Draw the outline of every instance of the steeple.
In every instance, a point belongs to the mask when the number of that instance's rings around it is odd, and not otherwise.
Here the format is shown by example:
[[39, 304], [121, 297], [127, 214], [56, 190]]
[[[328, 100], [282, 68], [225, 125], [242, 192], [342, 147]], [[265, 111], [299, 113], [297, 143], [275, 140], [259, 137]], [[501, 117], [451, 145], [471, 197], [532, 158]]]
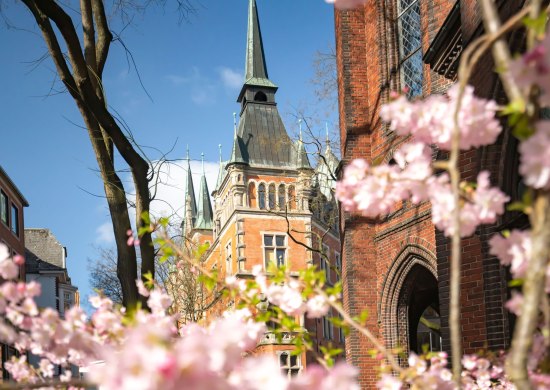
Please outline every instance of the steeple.
[[299, 119], [299, 139], [296, 145], [296, 169], [312, 169], [305, 148], [302, 137], [302, 119]]
[[247, 164], [246, 148], [243, 143], [241, 137], [238, 136], [237, 132], [237, 128], [236, 113], [233, 113], [234, 128], [234, 132], [233, 145], [231, 155], [227, 165], [236, 164]]
[[269, 80], [264, 51], [262, 37], [256, 4], [256, 0], [249, 0], [248, 23], [246, 56], [245, 69], [245, 85], [277, 88], [275, 84]]
[[215, 191], [217, 191], [220, 187], [223, 181], [223, 179], [225, 175], [225, 164], [223, 163], [222, 156], [222, 145], [220, 144], [218, 145], [219, 149], [219, 170], [216, 183]]
[[182, 223], [182, 229], [184, 234], [192, 228], [195, 222], [197, 213], [197, 209], [193, 182], [192, 173], [190, 165], [189, 151], [189, 147], [187, 145], [187, 153], [186, 157], [187, 163], [187, 178], [184, 193], [184, 207]]
[[241, 105], [240, 119], [237, 134], [234, 138], [234, 144], [231, 158], [228, 163], [245, 163], [251, 166], [256, 166], [287, 169], [294, 168], [294, 157], [293, 144], [286, 131], [276, 105], [275, 96], [278, 87], [269, 78], [264, 53], [256, 0], [249, 0], [248, 23], [247, 43], [245, 73], [245, 80], [237, 100]]
[[210, 201], [209, 193], [206, 179], [205, 175], [204, 164], [204, 153], [201, 153], [202, 165], [202, 173], [200, 185], [197, 215], [196, 222], [194, 228], [197, 229], [211, 230], [213, 227], [213, 214], [212, 207]]

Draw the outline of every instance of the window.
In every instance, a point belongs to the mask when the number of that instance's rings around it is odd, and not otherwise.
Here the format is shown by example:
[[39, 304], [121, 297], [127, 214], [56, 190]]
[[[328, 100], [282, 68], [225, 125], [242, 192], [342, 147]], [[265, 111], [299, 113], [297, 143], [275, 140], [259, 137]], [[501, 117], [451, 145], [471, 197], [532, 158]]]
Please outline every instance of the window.
[[232, 248], [231, 241], [229, 241], [226, 245], [225, 249], [226, 267], [226, 274], [232, 274]]
[[265, 198], [266, 192], [265, 186], [263, 183], [259, 185], [258, 190], [258, 200], [259, 208], [263, 210], [264, 209], [266, 208], [265, 202]]
[[333, 330], [332, 325], [330, 322], [330, 321], [327, 316], [324, 316], [323, 318], [322, 316], [323, 333], [323, 337], [328, 340], [332, 340], [333, 338]]
[[4, 224], [8, 225], [9, 224], [8, 215], [8, 198], [6, 194], [2, 191], [0, 191], [0, 218]]
[[267, 98], [266, 94], [261, 91], [260, 91], [256, 93], [254, 97], [254, 101], [261, 102], [267, 102]]
[[325, 278], [327, 282], [331, 282], [331, 270], [329, 256], [330, 256], [330, 252], [328, 246], [324, 245], [323, 246], [323, 253], [321, 254], [320, 265], [321, 270], [323, 270], [325, 275]]
[[420, 7], [419, 0], [398, 0], [398, 19], [399, 41], [399, 65], [401, 76], [402, 89], [408, 89], [407, 94], [410, 98], [422, 95], [423, 67], [421, 41], [422, 36], [421, 29]]
[[256, 188], [255, 183], [250, 183], [249, 186], [249, 205], [251, 208], [255, 208], [257, 207]]
[[274, 208], [275, 210], [275, 199], [276, 195], [275, 186], [274, 184], [270, 184], [268, 188], [268, 201], [269, 209], [273, 210]]
[[300, 361], [300, 357], [296, 355], [292, 355], [290, 351], [286, 351], [279, 354], [279, 365], [283, 374], [289, 378], [290, 378], [299, 374], [301, 370]]
[[19, 234], [19, 212], [18, 208], [14, 205], [12, 203], [11, 212], [11, 228], [12, 232], [18, 236]]
[[266, 270], [271, 263], [275, 264], [280, 267], [285, 265], [286, 251], [286, 235], [279, 235], [265, 234], [264, 237], [264, 257]]
[[335, 264], [337, 272], [338, 278], [342, 277], [341, 276], [342, 271], [342, 267], [341, 258], [339, 253], [335, 253]]
[[278, 192], [278, 205], [279, 209], [284, 210], [285, 210], [285, 187], [282, 183], [279, 187]]
[[66, 311], [70, 309], [72, 305], [72, 301], [70, 292], [64, 292], [63, 296], [64, 298], [64, 311]]

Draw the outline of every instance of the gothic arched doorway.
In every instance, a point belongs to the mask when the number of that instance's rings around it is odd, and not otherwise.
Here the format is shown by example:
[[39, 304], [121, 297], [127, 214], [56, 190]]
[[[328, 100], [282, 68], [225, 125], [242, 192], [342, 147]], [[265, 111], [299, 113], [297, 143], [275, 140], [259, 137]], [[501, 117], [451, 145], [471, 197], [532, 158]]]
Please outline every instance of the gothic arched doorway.
[[[431, 351], [441, 351], [441, 340], [439, 310], [439, 298], [437, 281], [431, 272], [426, 268], [417, 264], [410, 270], [400, 291], [399, 304], [398, 312], [400, 316], [400, 332], [406, 331], [408, 335], [408, 350], [418, 354], [422, 353], [426, 350]], [[406, 310], [406, 320], [404, 316]]]
[[411, 352], [422, 353], [425, 345], [430, 350], [437, 351], [441, 350], [440, 324], [439, 313], [439, 298], [435, 256], [429, 251], [419, 246], [409, 245], [403, 249], [394, 261], [389, 270], [383, 285], [379, 312], [381, 316], [382, 329], [387, 348], [399, 348], [407, 354]]

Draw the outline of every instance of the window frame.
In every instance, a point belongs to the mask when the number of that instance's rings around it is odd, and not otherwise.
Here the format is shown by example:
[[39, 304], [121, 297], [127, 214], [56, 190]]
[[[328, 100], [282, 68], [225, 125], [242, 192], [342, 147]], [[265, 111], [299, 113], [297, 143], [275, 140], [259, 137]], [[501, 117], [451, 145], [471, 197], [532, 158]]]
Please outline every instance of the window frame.
[[258, 198], [257, 196], [258, 202], [258, 208], [261, 210], [266, 210], [266, 187], [265, 183], [260, 183], [258, 186]]
[[225, 259], [226, 275], [231, 275], [233, 274], [232, 255], [232, 241], [230, 240], [229, 239], [225, 246]]
[[10, 221], [11, 219], [10, 228], [11, 232], [18, 237], [19, 237], [20, 233], [20, 229], [19, 226], [20, 222], [19, 207], [12, 202], [11, 204], [10, 213]]
[[[286, 377], [290, 379], [294, 376], [299, 376], [303, 369], [301, 359], [301, 355], [292, 355], [293, 351], [289, 350], [282, 350], [280, 351], [276, 351], [277, 359], [278, 364], [280, 369]], [[286, 364], [281, 364], [281, 359], [283, 355], [287, 356], [286, 360]], [[296, 357], [296, 364], [292, 366], [292, 360], [291, 362], [292, 357]], [[293, 375], [293, 371], [295, 371], [295, 375]], [[286, 374], [282, 371], [286, 371]]]
[[[266, 272], [269, 266], [266, 255], [268, 250], [272, 250], [275, 260], [277, 267], [285, 266], [287, 265], [288, 251], [288, 238], [286, 233], [280, 232], [261, 232], [262, 242], [262, 247], [264, 270], [265, 268]], [[277, 258], [277, 252], [278, 248], [284, 250], [284, 256], [282, 264], [280, 264]], [[277, 245], [277, 241], [276, 237], [283, 237], [284, 241], [282, 246]], [[266, 245], [266, 236], [272, 236], [272, 245]]]
[[324, 244], [323, 245], [323, 252], [320, 256], [320, 268], [324, 271], [326, 282], [331, 283], [332, 283], [331, 269], [330, 254], [330, 249], [328, 245]]
[[10, 225], [10, 206], [9, 208], [10, 203], [8, 195], [2, 190], [0, 190], [0, 219], [5, 226], [9, 227]]
[[[398, 0], [397, 5], [397, 15], [396, 20], [397, 28], [398, 50], [398, 66], [400, 77], [400, 83], [402, 88], [409, 87], [409, 90], [406, 95], [411, 98], [422, 96], [424, 73], [423, 65], [421, 62], [420, 89], [418, 94], [413, 94], [413, 89], [408, 86], [405, 81], [405, 70], [404, 65], [419, 52], [422, 57], [422, 24], [420, 4], [420, 0], [411, 0], [411, 3], [403, 9], [400, 9], [402, 0]], [[412, 9], [418, 5], [418, 17], [420, 38], [419, 46], [412, 49], [405, 55], [404, 52], [404, 36], [403, 20], [410, 12], [416, 12]]]

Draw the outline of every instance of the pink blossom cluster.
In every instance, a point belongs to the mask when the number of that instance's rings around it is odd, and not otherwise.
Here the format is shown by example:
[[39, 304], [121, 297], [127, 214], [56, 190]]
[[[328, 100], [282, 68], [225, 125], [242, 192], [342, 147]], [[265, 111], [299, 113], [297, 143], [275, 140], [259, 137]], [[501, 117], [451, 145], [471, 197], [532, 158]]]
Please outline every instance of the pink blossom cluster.
[[300, 316], [307, 313], [307, 318], [320, 318], [326, 315], [329, 311], [330, 307], [330, 303], [336, 301], [336, 297], [322, 294], [313, 294], [305, 300], [302, 294], [303, 285], [300, 281], [289, 276], [284, 283], [272, 283], [268, 284], [266, 275], [262, 271], [262, 266], [257, 266], [251, 271], [255, 277], [255, 287], [251, 288], [249, 284], [243, 279], [239, 279], [234, 276], [228, 276], [224, 281], [229, 288], [236, 289], [239, 293], [252, 298], [259, 295], [265, 296], [270, 303], [278, 307], [286, 314], [292, 316]]
[[[25, 283], [14, 280], [17, 276], [13, 269], [18, 267], [8, 256], [5, 246], [0, 244], [0, 274], [5, 280], [0, 286], [0, 341], [14, 345], [21, 353], [29, 352], [41, 358], [37, 367], [30, 366], [25, 354], [11, 359], [5, 366], [17, 382], [36, 383], [53, 376], [54, 364], [66, 367], [70, 364], [87, 366], [91, 382], [104, 389], [185, 389], [304, 390], [322, 389], [339, 390], [358, 390], [356, 368], [341, 364], [329, 370], [313, 366], [297, 378], [289, 380], [282, 374], [277, 361], [268, 356], [245, 356], [254, 348], [266, 330], [264, 323], [254, 321], [249, 310], [230, 311], [206, 327], [191, 323], [178, 331], [176, 318], [165, 313], [171, 302], [170, 298], [159, 288], [149, 290], [139, 281], [138, 290], [148, 298], [149, 312], [139, 310], [129, 315], [105, 297], [93, 297], [90, 301], [96, 310], [89, 319], [80, 308], [72, 308], [65, 313], [65, 318], [60, 318], [57, 312], [51, 309], [39, 310], [33, 300], [41, 291], [36, 283]], [[287, 303], [286, 293], [262, 285], [274, 300], [281, 297], [279, 302], [289, 310], [293, 308], [292, 298]], [[66, 370], [60, 380], [70, 381], [70, 371]], [[323, 306], [322, 302], [314, 302], [313, 307]], [[258, 282], [263, 282], [258, 273]]]
[[[455, 126], [454, 116], [459, 96], [459, 85], [457, 84], [449, 89], [447, 96], [439, 95], [432, 95], [423, 100], [411, 102], [405, 96], [401, 96], [388, 104], [382, 106], [380, 115], [383, 120], [390, 123], [390, 129], [401, 135], [412, 135], [415, 140], [429, 144], [434, 144], [444, 150], [450, 150], [451, 142], [451, 135]], [[467, 86], [462, 97], [460, 109], [458, 113], [458, 126], [460, 133], [460, 149], [466, 150], [495, 142], [502, 129], [501, 125], [495, 117], [498, 107], [494, 101], [475, 97], [473, 87]]]
[[[498, 257], [502, 265], [510, 266], [510, 271], [514, 279], [521, 279], [525, 277], [528, 265], [532, 252], [531, 233], [527, 230], [514, 230], [507, 232], [504, 236], [500, 234], [496, 234], [489, 240], [490, 249], [490, 253]], [[517, 315], [521, 315], [521, 309], [523, 305], [523, 298], [522, 294], [514, 290], [510, 299], [506, 304], [507, 309]], [[546, 292], [550, 294], [550, 267], [547, 268]]]
[[[411, 352], [408, 361], [409, 366], [398, 376], [393, 376], [389, 374], [383, 374], [377, 385], [378, 389], [389, 390], [398, 390], [408, 388], [434, 389], [451, 390], [458, 389], [452, 378], [452, 374], [447, 367], [447, 355], [443, 352], [438, 353], [431, 353], [426, 357], [421, 357]], [[516, 388], [505, 378], [503, 366], [503, 356], [491, 360], [475, 355], [465, 355], [462, 359], [463, 368], [461, 382], [462, 388], [467, 390], [490, 389], [511, 389]]]
[[[431, 148], [420, 142], [406, 144], [394, 154], [394, 158], [397, 164], [391, 165], [370, 166], [365, 160], [354, 160], [345, 168], [343, 179], [337, 183], [336, 194], [346, 211], [356, 212], [368, 217], [375, 217], [386, 214], [394, 209], [399, 201], [409, 199], [414, 203], [429, 200], [432, 206], [432, 219], [437, 228], [441, 230], [448, 236], [453, 235], [452, 211], [456, 207], [448, 174], [433, 176], [431, 164]], [[460, 234], [464, 237], [473, 234], [478, 225], [495, 222], [497, 217], [504, 212], [504, 205], [510, 199], [498, 189], [490, 186], [488, 171], [481, 171], [478, 176], [476, 186], [464, 185], [461, 195], [460, 208]]]
[[325, 0], [327, 3], [334, 4], [336, 8], [341, 9], [349, 9], [356, 8], [362, 5], [367, 3], [368, 0]]
[[536, 85], [541, 89], [539, 99], [539, 103], [543, 106], [550, 106], [550, 34], [547, 33], [542, 41], [531, 50], [510, 62], [509, 69], [519, 86], [528, 91], [531, 86]]
[[[525, 184], [531, 187], [539, 189], [550, 189], [550, 121], [539, 121], [536, 125], [536, 130], [534, 134], [526, 140], [522, 142], [519, 147], [520, 157], [520, 164], [519, 171], [525, 179]], [[550, 75], [546, 78], [550, 79]]]

